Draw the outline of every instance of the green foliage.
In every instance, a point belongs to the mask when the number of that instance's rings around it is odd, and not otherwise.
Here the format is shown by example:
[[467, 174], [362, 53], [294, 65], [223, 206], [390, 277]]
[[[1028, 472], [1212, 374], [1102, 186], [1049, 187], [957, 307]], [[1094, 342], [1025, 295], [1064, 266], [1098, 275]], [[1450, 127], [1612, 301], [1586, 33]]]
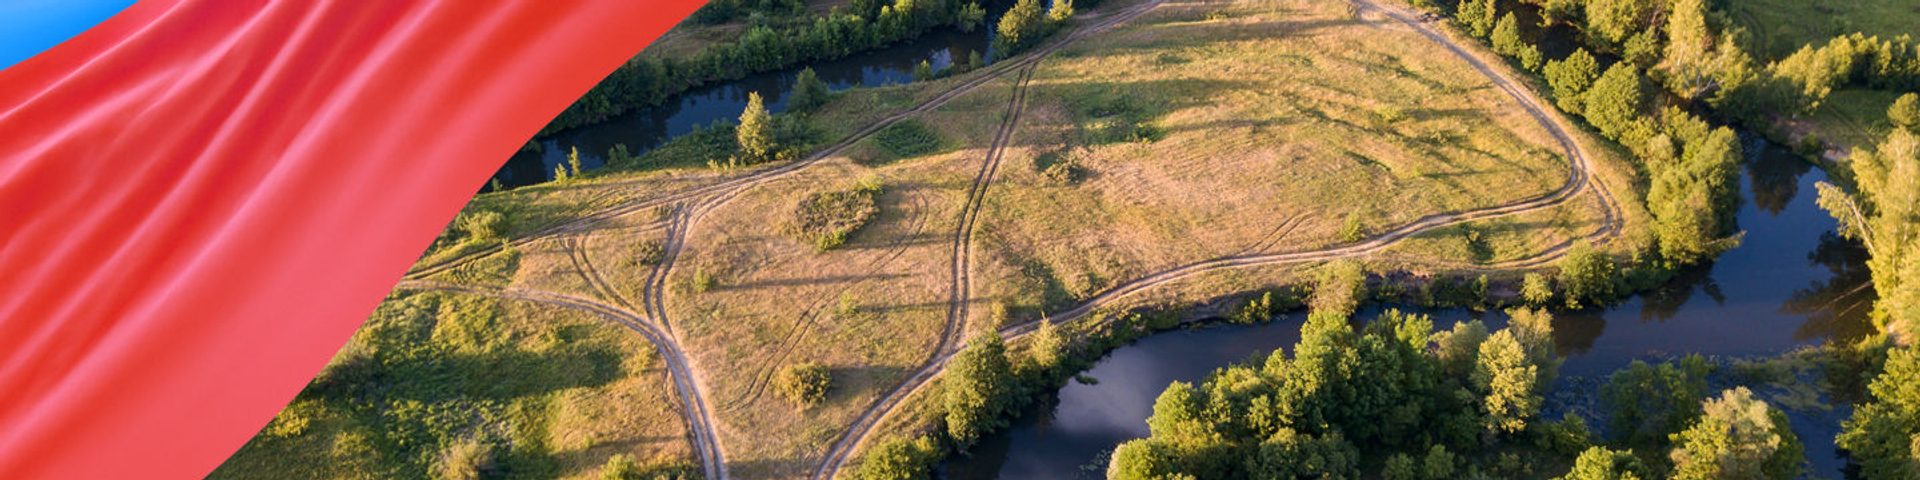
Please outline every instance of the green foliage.
[[696, 467], [685, 462], [663, 464], [645, 465], [635, 461], [631, 455], [622, 453], [611, 456], [601, 470], [600, 480], [692, 480], [698, 478], [699, 474]]
[[774, 141], [773, 128], [771, 116], [764, 106], [761, 95], [757, 92], [749, 92], [748, 103], [739, 118], [739, 123], [735, 130], [736, 140], [739, 150], [740, 164], [754, 164], [774, 159], [776, 147]]
[[1586, 49], [1576, 49], [1566, 59], [1547, 62], [1544, 73], [1549, 84], [1553, 91], [1556, 104], [1566, 112], [1585, 113], [1583, 96], [1600, 76], [1597, 61]]
[[1365, 296], [1365, 286], [1366, 273], [1363, 266], [1356, 261], [1343, 259], [1328, 263], [1319, 270], [1318, 278], [1309, 303], [1311, 310], [1316, 313], [1325, 313], [1340, 317], [1351, 315]]
[[1504, 56], [1513, 57], [1517, 56], [1523, 47], [1528, 46], [1520, 36], [1517, 18], [1513, 12], [1509, 12], [1500, 18], [1492, 29], [1488, 39], [1496, 53]]
[[1272, 319], [1280, 313], [1300, 307], [1302, 302], [1297, 293], [1291, 290], [1284, 291], [1267, 291], [1252, 299], [1228, 315], [1228, 321], [1239, 324], [1255, 324], [1264, 323]]
[[983, 23], [986, 16], [986, 12], [978, 2], [967, 2], [956, 15], [955, 24], [962, 32], [971, 32]]
[[1425, 480], [1435, 480], [1452, 479], [1457, 469], [1457, 462], [1456, 455], [1452, 453], [1443, 445], [1435, 444], [1430, 447], [1427, 454], [1423, 457], [1421, 467]]
[[1558, 263], [1559, 273], [1558, 278], [1567, 307], [1575, 309], [1581, 308], [1583, 302], [1602, 304], [1612, 301], [1616, 296], [1616, 285], [1619, 276], [1617, 267], [1611, 257], [1583, 242], [1574, 245]]
[[1438, 345], [1435, 354], [1440, 364], [1449, 375], [1458, 378], [1465, 378], [1474, 371], [1481, 346], [1489, 338], [1489, 331], [1479, 319], [1456, 323], [1449, 331], [1439, 333], [1434, 336], [1434, 342]]
[[1691, 265], [1707, 260], [1738, 244], [1738, 238], [1721, 235], [1732, 223], [1730, 214], [1738, 197], [1737, 185], [1741, 152], [1738, 136], [1730, 129], [1720, 128], [1702, 138], [1684, 142], [1683, 153], [1677, 162], [1659, 162], [1652, 168], [1653, 180], [1647, 196], [1648, 206], [1654, 217], [1654, 231], [1662, 256], [1675, 267]]
[[1613, 45], [1618, 45], [1627, 42], [1630, 36], [1650, 29], [1659, 9], [1665, 6], [1665, 2], [1654, 0], [1587, 0], [1586, 8], [1587, 33], [1597, 40]]
[[1699, 405], [1705, 394], [1708, 369], [1705, 360], [1695, 354], [1684, 359], [1677, 365], [1670, 362], [1653, 365], [1636, 360], [1626, 368], [1612, 374], [1607, 384], [1600, 391], [1601, 400], [1611, 414], [1610, 429], [1621, 440], [1631, 442], [1657, 442], [1689, 425], [1700, 413]]
[[1855, 149], [1849, 162], [1856, 192], [1850, 194], [1833, 185], [1822, 183], [1819, 187], [1819, 204], [1839, 221], [1841, 234], [1864, 243], [1871, 255], [1867, 262], [1878, 298], [1873, 317], [1883, 331], [1894, 333], [1897, 339], [1908, 342], [1920, 337], [1920, 243], [1913, 240], [1920, 237], [1920, 155], [1920, 133], [1897, 129], [1875, 150]]
[[975, 50], [970, 50], [966, 65], [968, 71], [977, 70], [986, 66], [985, 61], [979, 51]]
[[1523, 276], [1519, 293], [1522, 301], [1531, 306], [1540, 307], [1548, 305], [1554, 297], [1553, 285], [1549, 278], [1537, 272], [1530, 272]]
[[1592, 434], [1583, 418], [1571, 412], [1567, 412], [1560, 421], [1545, 424], [1540, 436], [1540, 449], [1570, 456], [1579, 454], [1594, 444]]
[[801, 199], [796, 206], [789, 229], [799, 240], [812, 246], [819, 251], [826, 251], [844, 244], [853, 234], [877, 218], [880, 212], [877, 199], [882, 190], [879, 185], [870, 183], [856, 186], [850, 189], [815, 192]]
[[1007, 357], [1003, 340], [996, 332], [988, 332], [969, 341], [967, 346], [953, 359], [942, 382], [944, 397], [943, 402], [948, 436], [959, 450], [965, 450], [982, 436], [1005, 426], [1007, 414], [1015, 407], [1009, 391], [1014, 387], [1012, 367]]
[[893, 438], [878, 445], [862, 460], [853, 474], [854, 480], [924, 480], [930, 478], [930, 470], [934, 463], [938, 461], [940, 451], [930, 438], [922, 436], [910, 439], [904, 438]]
[[1340, 237], [1343, 242], [1356, 242], [1364, 238], [1364, 226], [1360, 214], [1356, 213], [1350, 213], [1343, 222], [1340, 232]]
[[1582, 97], [1585, 108], [1584, 115], [1605, 136], [1627, 145], [1644, 144], [1643, 138], [1650, 137], [1651, 126], [1644, 116], [1648, 97], [1646, 81], [1639, 68], [1621, 61], [1608, 68]]
[[1028, 357], [1042, 373], [1050, 375], [1058, 371], [1065, 359], [1069, 342], [1065, 335], [1060, 331], [1060, 327], [1050, 320], [1043, 318], [1040, 324], [1030, 336], [1028, 347]]
[[1528, 422], [1537, 412], [1542, 401], [1538, 391], [1539, 368], [1528, 361], [1525, 351], [1510, 330], [1503, 330], [1494, 334], [1481, 344], [1471, 382], [1482, 399], [1483, 423], [1489, 433], [1496, 435], [1516, 433], [1524, 430]]
[[1108, 480], [1161, 480], [1171, 478], [1176, 467], [1173, 458], [1174, 454], [1165, 445], [1150, 439], [1137, 439], [1123, 443], [1116, 447], [1112, 455], [1107, 476]]
[[1888, 116], [1891, 123], [1898, 128], [1903, 128], [1920, 134], [1920, 94], [1908, 93], [1897, 98], [1895, 102], [1889, 107]]
[[1870, 401], [1857, 406], [1852, 417], [1846, 420], [1835, 444], [1847, 452], [1853, 462], [1859, 465], [1861, 478], [1920, 478], [1920, 453], [1915, 450], [1915, 438], [1920, 438], [1920, 351], [1908, 346], [1890, 350], [1882, 373], [1869, 384]]
[[1616, 451], [1601, 447], [1592, 447], [1581, 453], [1577, 458], [1570, 472], [1557, 480], [1657, 480], [1651, 470], [1629, 451]]
[[934, 79], [936, 75], [929, 61], [923, 60], [913, 69], [913, 78], [917, 81], [925, 81]]
[[1744, 387], [1737, 387], [1702, 405], [1703, 415], [1692, 427], [1671, 437], [1676, 446], [1670, 456], [1674, 465], [1673, 480], [1716, 480], [1725, 479], [1788, 480], [1797, 476], [1804, 467], [1804, 450], [1789, 425], [1785, 414], [1757, 399]]
[[570, 171], [569, 178], [579, 178], [582, 174], [582, 165], [577, 146], [571, 147], [567, 159], [567, 165]]
[[1070, 20], [1074, 13], [1073, 0], [1053, 0], [1048, 10], [1046, 18], [1049, 24], [1057, 27]]
[[817, 73], [809, 66], [798, 73], [792, 91], [792, 96], [789, 101], [789, 105], [792, 110], [801, 111], [811, 110], [818, 107], [826, 102], [831, 94], [829, 87], [824, 81], [820, 80]]
[[997, 27], [993, 50], [1001, 58], [1012, 56], [1035, 44], [1047, 34], [1043, 32], [1047, 25], [1044, 19], [1040, 0], [1018, 0], [1012, 8], [1000, 18]]
[[772, 380], [776, 392], [782, 397], [800, 406], [805, 407], [816, 405], [825, 400], [832, 386], [832, 376], [828, 368], [821, 364], [809, 361], [786, 366], [777, 372]]
[[1381, 473], [1382, 480], [1421, 480], [1421, 473], [1417, 464], [1413, 458], [1403, 453], [1396, 453], [1387, 459]]
[[1272, 436], [1259, 443], [1255, 452], [1248, 457], [1246, 469], [1252, 478], [1283, 480], [1350, 480], [1359, 478], [1359, 453], [1353, 445], [1344, 440], [1337, 431], [1318, 436], [1300, 434], [1289, 428], [1282, 428]]
[[1492, 0], [1462, 0], [1458, 8], [1457, 17], [1463, 24], [1470, 36], [1486, 38], [1494, 28], [1497, 13], [1496, 2]]
[[895, 123], [883, 129], [875, 135], [875, 141], [880, 148], [896, 158], [910, 158], [928, 154], [938, 151], [942, 142], [939, 133], [916, 119], [907, 119]]
[[494, 459], [495, 447], [476, 438], [468, 438], [455, 444], [442, 454], [433, 472], [433, 478], [437, 480], [479, 480], [482, 474], [495, 468]]
[[501, 240], [506, 232], [510, 227], [510, 221], [506, 215], [498, 211], [483, 209], [463, 214], [458, 218], [459, 227], [471, 241], [484, 242]]

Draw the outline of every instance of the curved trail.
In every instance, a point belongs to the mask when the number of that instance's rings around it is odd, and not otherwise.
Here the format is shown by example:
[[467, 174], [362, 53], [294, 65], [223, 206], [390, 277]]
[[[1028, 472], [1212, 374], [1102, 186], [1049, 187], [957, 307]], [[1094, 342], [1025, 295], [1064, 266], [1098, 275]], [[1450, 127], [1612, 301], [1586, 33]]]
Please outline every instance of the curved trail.
[[[1537, 97], [1476, 57], [1464, 47], [1420, 22], [1417, 14], [1365, 0], [1345, 0], [1360, 10], [1373, 10], [1407, 26], [1460, 57], [1505, 92], [1552, 135], [1570, 162], [1571, 172], [1565, 184], [1548, 194], [1504, 205], [1452, 213], [1432, 214], [1358, 243], [1320, 250], [1267, 254], [1241, 254], [1192, 263], [1116, 285], [1063, 312], [1045, 316], [1059, 323], [1073, 321], [1129, 295], [1204, 273], [1226, 269], [1313, 262], [1358, 257], [1381, 251], [1419, 233], [1468, 222], [1526, 213], [1562, 205], [1584, 191], [1592, 191], [1600, 198], [1604, 217], [1601, 227], [1585, 237], [1589, 239], [1604, 239], [1619, 233], [1622, 221], [1616, 201], [1606, 188], [1597, 186], [1591, 178], [1592, 165], [1577, 142], [1555, 118], [1548, 114]], [[830, 480], [837, 477], [851, 455], [879, 423], [903, 401], [930, 384], [956, 353], [943, 348], [935, 351], [933, 360], [860, 416], [844, 437], [837, 441], [812, 480]], [[1560, 257], [1573, 243], [1569, 241], [1529, 258], [1480, 267], [1522, 268], [1541, 265]], [[1028, 322], [1003, 328], [999, 333], [1010, 339], [1031, 332], [1038, 322]], [[964, 266], [956, 266], [958, 282], [965, 282]], [[985, 170], [990, 172], [997, 155], [991, 152]], [[964, 291], [966, 286], [956, 283], [955, 291]], [[1020, 113], [1016, 110], [1009, 113], [1010, 121]], [[1147, 4], [1149, 9], [1162, 3], [1157, 1]], [[964, 306], [955, 306], [964, 318]], [[1014, 106], [1020, 105], [1020, 95], [1016, 95]], [[965, 256], [956, 252], [956, 259], [965, 260]], [[1005, 146], [996, 142], [995, 149]]]
[[653, 343], [668, 367], [669, 376], [679, 394], [697, 455], [700, 459], [707, 478], [726, 479], [723, 454], [713, 430], [713, 421], [703, 392], [687, 362], [687, 356], [669, 336], [641, 317], [634, 315], [627, 310], [588, 299], [553, 293], [504, 287], [421, 280], [402, 280], [395, 290], [436, 291], [455, 292], [526, 301], [583, 311], [601, 316], [634, 330]]

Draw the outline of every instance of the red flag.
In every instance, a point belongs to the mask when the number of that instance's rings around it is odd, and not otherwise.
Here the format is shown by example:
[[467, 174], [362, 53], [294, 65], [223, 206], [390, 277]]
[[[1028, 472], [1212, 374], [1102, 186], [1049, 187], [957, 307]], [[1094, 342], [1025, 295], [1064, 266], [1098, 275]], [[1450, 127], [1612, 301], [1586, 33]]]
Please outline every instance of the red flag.
[[337, 351], [464, 202], [530, 135], [598, 80], [700, 5], [699, 0], [597, 0], [490, 2], [465, 0], [260, 2], [221, 0], [145, 0], [66, 42], [0, 72], [0, 479], [202, 478], [263, 426]]

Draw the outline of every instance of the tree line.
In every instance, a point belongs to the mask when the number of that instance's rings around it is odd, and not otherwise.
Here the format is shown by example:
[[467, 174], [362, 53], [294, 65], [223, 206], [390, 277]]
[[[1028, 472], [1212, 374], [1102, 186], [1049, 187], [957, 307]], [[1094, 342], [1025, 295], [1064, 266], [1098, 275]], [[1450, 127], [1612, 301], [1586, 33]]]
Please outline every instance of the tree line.
[[753, 25], [734, 42], [715, 45], [688, 59], [663, 58], [642, 54], [620, 66], [542, 129], [540, 135], [597, 122], [631, 110], [660, 104], [672, 95], [711, 82], [729, 80], [812, 61], [837, 58], [919, 36], [937, 27], [953, 26], [969, 32], [984, 22], [985, 11], [977, 2], [956, 0], [893, 0], [889, 5], [877, 0], [857, 0], [844, 7], [837, 7], [812, 21], [787, 26]]
[[1151, 436], [1122, 444], [1112, 455], [1106, 476], [1112, 480], [1183, 479], [1351, 479], [1420, 480], [1549, 477], [1559, 472], [1542, 471], [1547, 456], [1572, 464], [1561, 480], [1687, 479], [1791, 479], [1802, 470], [1803, 452], [1783, 413], [1740, 387], [1709, 397], [1705, 377], [1711, 367], [1699, 356], [1657, 365], [1638, 362], [1612, 376], [1601, 392], [1614, 439], [1597, 436], [1583, 418], [1569, 413], [1558, 420], [1542, 419], [1544, 397], [1557, 377], [1559, 362], [1552, 340], [1551, 315], [1542, 310], [1512, 309], [1510, 327], [1493, 331], [1478, 321], [1463, 322], [1437, 333], [1430, 317], [1388, 310], [1355, 330], [1349, 288], [1323, 280], [1310, 303], [1315, 305], [1289, 358], [1283, 351], [1217, 371], [1199, 386], [1177, 381], [1161, 394], [1148, 421]]

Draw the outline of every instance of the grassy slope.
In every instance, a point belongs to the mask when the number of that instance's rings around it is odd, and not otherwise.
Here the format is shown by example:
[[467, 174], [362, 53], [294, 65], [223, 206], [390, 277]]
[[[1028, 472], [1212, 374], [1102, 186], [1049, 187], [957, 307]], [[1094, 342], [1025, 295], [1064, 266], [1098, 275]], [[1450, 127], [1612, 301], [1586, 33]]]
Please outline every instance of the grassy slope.
[[[316, 479], [421, 478], [450, 444], [481, 437], [502, 446], [495, 462], [518, 478], [593, 479], [609, 456], [624, 453], [653, 464], [691, 464], [683, 423], [667, 393], [664, 369], [652, 346], [638, 335], [592, 316], [538, 305], [469, 296], [429, 293], [398, 296], [383, 304], [344, 351], [366, 353], [391, 362], [386, 380], [349, 381], [329, 387], [324, 379], [309, 387], [278, 419], [212, 474], [210, 479]], [[295, 434], [275, 435], [277, 428], [305, 420], [309, 426]], [[338, 372], [355, 354], [343, 353], [328, 375]]]

